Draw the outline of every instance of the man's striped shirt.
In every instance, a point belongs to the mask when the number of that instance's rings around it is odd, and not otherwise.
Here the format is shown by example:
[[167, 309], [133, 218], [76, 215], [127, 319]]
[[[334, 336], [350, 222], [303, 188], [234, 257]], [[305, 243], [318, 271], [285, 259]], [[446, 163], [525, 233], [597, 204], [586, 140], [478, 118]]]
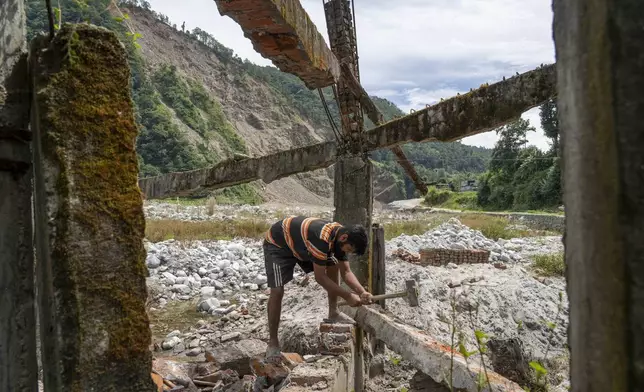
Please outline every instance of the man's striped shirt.
[[[272, 225], [265, 237], [266, 241], [282, 249], [287, 249], [298, 259], [304, 261], [309, 260], [316, 263], [326, 265], [328, 260], [332, 258], [334, 250], [334, 243], [338, 230], [342, 225], [336, 222], [331, 222], [316, 218], [309, 218], [301, 216], [294, 216], [286, 218]], [[344, 256], [340, 250], [336, 256], [340, 260], [345, 260]]]

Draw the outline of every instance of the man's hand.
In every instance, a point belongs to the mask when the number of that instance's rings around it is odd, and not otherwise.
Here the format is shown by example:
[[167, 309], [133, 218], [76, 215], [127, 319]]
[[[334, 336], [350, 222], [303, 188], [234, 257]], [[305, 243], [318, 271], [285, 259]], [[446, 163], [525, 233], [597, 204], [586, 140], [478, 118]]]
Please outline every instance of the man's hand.
[[351, 306], [352, 307], [356, 307], [362, 305], [361, 297], [353, 293], [352, 293], [345, 299], [347, 303], [347, 304]]
[[370, 304], [373, 302], [372, 297], [373, 297], [371, 293], [365, 291], [360, 295], [360, 299], [363, 304]]

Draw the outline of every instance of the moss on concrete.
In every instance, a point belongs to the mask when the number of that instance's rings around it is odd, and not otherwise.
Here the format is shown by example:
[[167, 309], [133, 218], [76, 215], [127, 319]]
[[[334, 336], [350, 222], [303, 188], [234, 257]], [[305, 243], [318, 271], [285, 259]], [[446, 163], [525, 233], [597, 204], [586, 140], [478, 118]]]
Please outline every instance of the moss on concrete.
[[45, 177], [54, 177], [56, 182], [44, 185], [49, 196], [47, 210], [51, 222], [52, 270], [60, 317], [58, 321], [63, 342], [64, 376], [66, 390], [138, 391], [153, 390], [149, 374], [151, 366], [149, 321], [145, 310], [146, 286], [145, 251], [142, 242], [145, 227], [141, 195], [137, 183], [138, 169], [134, 144], [137, 134], [130, 92], [130, 75], [125, 52], [115, 35], [107, 30], [85, 25], [64, 25], [45, 51], [39, 53], [39, 64], [46, 76], [36, 81], [38, 109], [43, 149]]

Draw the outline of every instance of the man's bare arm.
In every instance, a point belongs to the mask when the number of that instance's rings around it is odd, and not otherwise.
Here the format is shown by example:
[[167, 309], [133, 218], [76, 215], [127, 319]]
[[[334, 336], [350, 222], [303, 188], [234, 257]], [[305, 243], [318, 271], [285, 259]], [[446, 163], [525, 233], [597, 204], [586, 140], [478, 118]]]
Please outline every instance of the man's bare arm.
[[313, 263], [314, 269], [314, 275], [317, 283], [321, 285], [326, 291], [333, 295], [335, 295], [347, 300], [351, 293], [340, 286], [335, 282], [328, 277], [326, 273], [326, 267]]
[[341, 261], [339, 264], [340, 273], [344, 281], [356, 294], [361, 295], [366, 291], [362, 285], [359, 282], [351, 270], [348, 261]]

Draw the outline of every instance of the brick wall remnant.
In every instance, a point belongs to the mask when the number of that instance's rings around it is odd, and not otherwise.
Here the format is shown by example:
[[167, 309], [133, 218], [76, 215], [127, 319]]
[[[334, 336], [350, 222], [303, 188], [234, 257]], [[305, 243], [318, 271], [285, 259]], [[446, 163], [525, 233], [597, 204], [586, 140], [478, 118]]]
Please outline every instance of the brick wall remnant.
[[481, 264], [488, 263], [490, 252], [486, 250], [470, 249], [452, 249], [430, 248], [420, 249], [420, 257], [418, 264], [425, 266], [443, 266], [452, 263], [457, 265], [464, 264]]
[[352, 344], [354, 337], [354, 327], [349, 324], [337, 324], [321, 323], [319, 329], [320, 333], [319, 338], [319, 353], [325, 355], [339, 355], [351, 352]]
[[34, 136], [36, 236], [41, 334], [48, 337], [43, 340], [44, 385], [46, 391], [152, 391], [150, 342], [151, 336], [145, 306], [146, 292], [145, 277], [147, 273], [143, 240], [145, 226], [141, 194], [137, 184], [138, 169], [135, 145], [137, 135], [130, 86], [130, 73], [125, 51], [115, 34], [105, 29], [83, 24], [62, 26], [51, 43], [46, 36], [33, 41], [31, 51], [33, 83], [32, 127]]

